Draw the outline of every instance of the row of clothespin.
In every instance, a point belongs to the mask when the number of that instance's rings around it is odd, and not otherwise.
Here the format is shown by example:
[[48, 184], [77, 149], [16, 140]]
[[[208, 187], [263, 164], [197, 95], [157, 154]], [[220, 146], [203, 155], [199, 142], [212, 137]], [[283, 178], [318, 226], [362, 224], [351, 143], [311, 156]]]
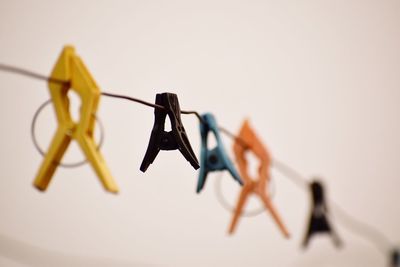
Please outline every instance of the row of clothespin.
[[[147, 150], [139, 170], [145, 172], [154, 161], [160, 150], [179, 150], [188, 162], [196, 169], [200, 168], [197, 187], [198, 193], [203, 189], [209, 172], [227, 170], [238, 183], [243, 185], [229, 230], [233, 234], [246, 202], [251, 194], [257, 195], [271, 214], [285, 237], [289, 237], [289, 233], [267, 193], [270, 179], [269, 173], [271, 158], [266, 148], [250, 126], [248, 120], [244, 122], [234, 142], [233, 149], [240, 175], [226, 153], [215, 117], [210, 112], [202, 115], [200, 124], [201, 144], [200, 165], [193, 151], [181, 120], [181, 112], [177, 95], [170, 93], [156, 94], [155, 104], [161, 107], [154, 109], [155, 119]], [[118, 188], [94, 142], [94, 119], [100, 95], [100, 91], [94, 80], [72, 47], [65, 47], [60, 56], [51, 74], [51, 78], [66, 82], [60, 83], [49, 82], [50, 91], [58, 122], [58, 128], [33, 184], [42, 191], [46, 189], [60, 161], [72, 139], [77, 141], [102, 182], [106, 190], [117, 193]], [[323, 200], [322, 187], [316, 183], [312, 185], [315, 206], [305, 244], [308, 243], [309, 236], [316, 231], [331, 231], [325, 215], [326, 207]], [[72, 89], [82, 98], [80, 122], [74, 122], [69, 112], [68, 90]], [[259, 160], [258, 177], [250, 177], [248, 170], [248, 164], [245, 153], [250, 150]], [[214, 134], [217, 145], [212, 149], [208, 149], [208, 138], [210, 133]], [[171, 125], [171, 131], [164, 131], [165, 122], [168, 115]]]
[[[201, 150], [199, 163], [193, 151], [181, 120], [181, 112], [177, 95], [172, 93], [156, 94], [155, 104], [159, 107], [154, 109], [155, 120], [146, 152], [140, 168], [144, 173], [154, 161], [160, 150], [179, 150], [187, 161], [196, 169], [200, 168], [196, 193], [203, 191], [209, 172], [226, 170], [242, 186], [228, 232], [233, 233], [247, 201], [250, 195], [256, 195], [270, 213], [284, 236], [289, 237], [289, 232], [270, 198], [267, 191], [270, 181], [271, 157], [267, 149], [250, 125], [248, 121], [244, 121], [240, 130], [234, 141], [233, 150], [239, 173], [228, 156], [223, 144], [218, 125], [214, 116], [210, 113], [203, 114], [200, 119]], [[97, 148], [93, 136], [96, 111], [101, 93], [96, 83], [72, 46], [65, 46], [52, 72], [49, 82], [49, 88], [58, 123], [58, 127], [33, 184], [40, 190], [46, 190], [52, 177], [68, 146], [73, 139], [77, 141], [88, 161], [92, 166], [106, 190], [114, 193], [118, 192], [118, 188], [100, 152]], [[309, 185], [312, 198], [312, 207], [307, 231], [304, 238], [303, 247], [307, 246], [311, 237], [317, 233], [330, 233], [335, 244], [339, 246], [341, 242], [334, 230], [329, 219], [327, 205], [325, 201], [323, 186], [319, 181], [314, 181]], [[69, 111], [68, 90], [73, 90], [81, 97], [80, 121], [74, 122]], [[250, 177], [246, 155], [250, 150], [259, 160], [257, 177]], [[214, 134], [216, 141], [216, 147], [208, 149], [208, 140], [209, 134]], [[165, 123], [167, 116], [171, 124], [171, 131], [165, 131]], [[398, 263], [398, 254], [395, 258]]]

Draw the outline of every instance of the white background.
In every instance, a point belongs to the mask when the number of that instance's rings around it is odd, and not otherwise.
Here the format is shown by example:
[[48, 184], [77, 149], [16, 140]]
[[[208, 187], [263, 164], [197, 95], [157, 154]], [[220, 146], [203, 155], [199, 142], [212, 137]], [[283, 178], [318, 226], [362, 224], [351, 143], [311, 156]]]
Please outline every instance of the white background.
[[[275, 158], [290, 164], [307, 178], [318, 175], [324, 178], [328, 196], [357, 218], [379, 229], [395, 244], [399, 242], [400, 134], [400, 1], [111, 1], [1, 1], [0, 6], [0, 61], [49, 75], [64, 44], [73, 44], [103, 91], [130, 95], [152, 102], [157, 92], [177, 92], [182, 108], [214, 113], [221, 125], [234, 131], [238, 130], [244, 118], [248, 118]], [[194, 193], [198, 174], [178, 152], [161, 152], [145, 174], [139, 171], [153, 122], [153, 112], [150, 108], [116, 99], [102, 98], [98, 113], [106, 129], [106, 138], [102, 152], [121, 190], [118, 196], [106, 193], [89, 165], [76, 169], [58, 169], [46, 193], [41, 193], [31, 185], [42, 159], [32, 145], [29, 132], [33, 112], [49, 95], [46, 82], [0, 72], [0, 120], [1, 124], [0, 155], [0, 266], [330, 266], [387, 266], [387, 258], [371, 243], [347, 230], [338, 219], [335, 225], [346, 246], [340, 250], [334, 248], [328, 236], [315, 237], [307, 251], [299, 250], [309, 213], [309, 196], [276, 171], [272, 171], [276, 187], [275, 204], [293, 237], [285, 240], [267, 213], [251, 218], [241, 218], [235, 236], [226, 235], [231, 215], [218, 204], [214, 187], [218, 175], [210, 175], [204, 191], [199, 195]], [[56, 127], [52, 108], [47, 108], [40, 117], [37, 125], [40, 144], [47, 146]], [[192, 145], [198, 155], [200, 145], [198, 123], [195, 117], [184, 115], [183, 120]], [[222, 180], [226, 197], [233, 203], [239, 190], [238, 185], [225, 174]], [[64, 160], [74, 161], [83, 158], [75, 143]], [[231, 140], [224, 138], [227, 149], [231, 152]], [[254, 199], [249, 208], [257, 208], [260, 204]]]

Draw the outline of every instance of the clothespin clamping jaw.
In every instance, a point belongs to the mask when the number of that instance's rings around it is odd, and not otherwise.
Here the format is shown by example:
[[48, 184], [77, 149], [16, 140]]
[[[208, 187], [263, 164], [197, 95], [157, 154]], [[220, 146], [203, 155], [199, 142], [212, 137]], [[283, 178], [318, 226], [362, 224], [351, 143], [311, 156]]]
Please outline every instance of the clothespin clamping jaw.
[[[200, 167], [197, 159], [193, 151], [181, 120], [181, 112], [177, 96], [178, 95], [171, 93], [156, 94], [156, 104], [163, 107], [163, 109], [159, 108], [155, 108], [154, 112], [155, 116], [155, 120], [147, 150], [139, 170], [145, 172], [149, 166], [154, 161], [160, 150], [174, 150], [178, 149], [190, 164], [196, 169]], [[171, 131], [167, 132], [164, 130], [166, 117], [168, 114], [171, 124]]]
[[[88, 161], [92, 166], [99, 177], [105, 189], [114, 193], [118, 192], [118, 188], [101, 155], [96, 146], [94, 139], [95, 116], [100, 96], [100, 91], [98, 86], [81, 60], [76, 54], [74, 48], [70, 46], [65, 46], [54, 68], [49, 81], [49, 86], [51, 97], [57, 117], [58, 124], [58, 128], [47, 152], [34, 182], [34, 186], [43, 191], [47, 188], [56, 169], [72, 139], [76, 140], [86, 157]], [[81, 99], [80, 118], [78, 122], [73, 121], [69, 109], [69, 102], [68, 93], [69, 89], [75, 91]], [[65, 83], [59, 82], [53, 80], [65, 81]]]
[[[205, 184], [208, 173], [213, 171], [217, 171], [228, 170], [234, 179], [242, 185], [241, 179], [233, 164], [229, 158], [225, 150], [219, 131], [217, 123], [212, 113], [207, 113], [202, 115], [202, 121], [200, 124], [201, 144], [200, 169], [198, 180], [197, 189], [198, 194], [203, 188]], [[216, 146], [212, 150], [208, 149], [208, 137], [210, 132], [214, 134], [216, 141]]]
[[[271, 214], [284, 236], [288, 239], [289, 233], [272, 202], [268, 194], [267, 188], [269, 187], [270, 176], [269, 172], [271, 164], [271, 158], [267, 150], [248, 123], [247, 119], [243, 124], [239, 133], [233, 146], [235, 157], [239, 170], [241, 176], [244, 182], [231, 223], [229, 233], [233, 233], [248, 197], [252, 194], [256, 194], [261, 200], [265, 207]], [[248, 162], [246, 158], [246, 152], [251, 151], [259, 160], [258, 177], [254, 178], [249, 175], [248, 168]]]
[[400, 267], [400, 251], [398, 249], [394, 249], [391, 253], [391, 256], [390, 267]]
[[310, 189], [312, 196], [312, 208], [307, 231], [302, 245], [304, 248], [307, 247], [311, 237], [315, 234], [321, 233], [325, 233], [330, 234], [334, 243], [337, 247], [341, 246], [342, 242], [341, 241], [332, 227], [329, 219], [328, 208], [325, 199], [324, 192], [324, 188], [321, 182], [314, 180], [310, 185]]

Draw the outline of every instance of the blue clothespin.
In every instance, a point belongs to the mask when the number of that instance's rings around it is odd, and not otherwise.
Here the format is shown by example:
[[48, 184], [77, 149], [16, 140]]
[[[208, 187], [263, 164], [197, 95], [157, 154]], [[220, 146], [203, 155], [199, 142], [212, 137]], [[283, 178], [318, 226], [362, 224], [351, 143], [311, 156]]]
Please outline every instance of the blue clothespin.
[[391, 257], [390, 261], [391, 263], [390, 267], [399, 267], [400, 265], [400, 251], [396, 249], [394, 249], [391, 253]]
[[[219, 132], [218, 126], [214, 117], [211, 113], [206, 113], [202, 115], [203, 122], [200, 124], [201, 144], [200, 171], [198, 179], [197, 192], [198, 193], [202, 190], [206, 181], [207, 176], [208, 172], [213, 171], [217, 171], [228, 170], [234, 179], [242, 185], [243, 184], [241, 179], [233, 164], [229, 158], [224, 148]], [[207, 148], [208, 135], [210, 131], [214, 134], [217, 143], [216, 147], [210, 150]]]

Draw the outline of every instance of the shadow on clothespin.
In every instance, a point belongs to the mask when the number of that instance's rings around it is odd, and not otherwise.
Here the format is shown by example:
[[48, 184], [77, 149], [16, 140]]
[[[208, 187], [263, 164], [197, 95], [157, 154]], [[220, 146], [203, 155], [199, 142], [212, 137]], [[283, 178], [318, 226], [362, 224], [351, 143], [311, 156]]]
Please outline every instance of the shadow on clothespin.
[[[58, 124], [58, 128], [47, 152], [34, 182], [34, 186], [43, 191], [47, 189], [53, 175], [72, 139], [76, 140], [88, 160], [99, 177], [105, 189], [113, 193], [118, 193], [118, 188], [108, 169], [102, 156], [96, 146], [94, 139], [95, 115], [100, 97], [100, 92], [99, 88], [80, 58], [76, 55], [75, 50], [72, 46], [65, 46], [54, 68], [49, 81], [49, 86], [51, 97], [57, 117]], [[73, 120], [69, 109], [69, 100], [68, 93], [69, 89], [75, 91], [81, 99], [80, 119], [77, 123]], [[65, 81], [65, 83], [55, 82], [51, 80]]]
[[[160, 150], [174, 150], [178, 149], [190, 164], [196, 169], [200, 167], [196, 157], [193, 151], [181, 120], [181, 112], [177, 96], [178, 95], [171, 93], [156, 94], [156, 104], [163, 107], [163, 109], [156, 107], [154, 111], [155, 117], [154, 125], [151, 134], [149, 143], [143, 160], [140, 169], [144, 173], [150, 165], [153, 163]], [[168, 114], [171, 124], [171, 131], [167, 132], [164, 130], [166, 117]]]
[[324, 192], [324, 188], [322, 182], [315, 180], [310, 183], [310, 188], [312, 203], [312, 205], [308, 227], [306, 234], [302, 244], [303, 248], [307, 247], [311, 238], [314, 234], [325, 233], [331, 235], [333, 243], [338, 247], [342, 245], [341, 241], [331, 225], [330, 218]]
[[400, 267], [400, 251], [397, 249], [395, 249], [391, 252], [390, 257], [390, 263], [389, 267]]
[[[285, 237], [289, 238], [289, 233], [272, 202], [268, 194], [268, 188], [270, 180], [270, 175], [269, 173], [271, 165], [271, 158], [267, 150], [250, 126], [248, 121], [245, 120], [233, 146], [235, 157], [241, 177], [244, 183], [235, 209], [229, 230], [230, 235], [234, 232], [239, 218], [243, 210], [245, 204], [248, 198], [252, 194], [256, 194], [261, 200], [266, 208], [271, 214], [276, 223]], [[259, 160], [258, 176], [254, 179], [249, 175], [248, 168], [248, 162], [246, 158], [246, 152], [251, 151]]]
[[[209, 172], [227, 170], [238, 183], [242, 185], [241, 179], [233, 164], [229, 158], [225, 150], [220, 134], [217, 123], [213, 114], [209, 113], [202, 114], [202, 121], [200, 124], [201, 144], [200, 167], [199, 178], [198, 176], [197, 193], [198, 193], [202, 190], [204, 186]], [[216, 146], [212, 149], [208, 149], [208, 137], [210, 132], [214, 134], [216, 141]]]

